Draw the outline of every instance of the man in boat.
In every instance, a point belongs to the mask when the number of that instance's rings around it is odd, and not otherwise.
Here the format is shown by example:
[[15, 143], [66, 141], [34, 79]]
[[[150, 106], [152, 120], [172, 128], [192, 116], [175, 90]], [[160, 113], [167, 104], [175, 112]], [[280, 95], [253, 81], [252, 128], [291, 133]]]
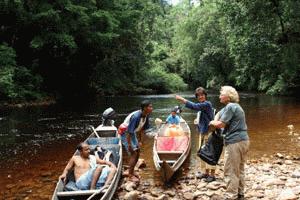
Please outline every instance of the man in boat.
[[124, 175], [129, 177], [131, 181], [137, 182], [139, 181], [139, 177], [138, 175], [134, 173], [134, 168], [139, 158], [140, 150], [141, 143], [138, 143], [141, 142], [141, 138], [143, 132], [150, 128], [149, 119], [149, 115], [152, 111], [153, 109], [152, 104], [149, 100], [145, 100], [141, 102], [141, 109], [133, 112], [128, 115], [125, 119], [123, 123], [119, 126], [118, 132], [121, 136], [122, 143], [126, 150], [127, 150], [129, 157], [129, 170], [126, 172], [124, 172]]
[[[74, 169], [74, 174], [76, 182], [76, 187], [81, 190], [90, 190], [98, 188], [105, 186], [105, 187], [109, 185], [113, 177], [116, 172], [116, 168], [114, 164], [109, 161], [105, 161], [95, 157], [94, 155], [90, 155], [90, 148], [88, 144], [83, 142], [76, 147], [80, 154], [78, 155], [74, 155], [69, 161], [61, 176], [59, 178], [63, 180], [64, 183], [66, 183], [66, 176], [70, 170]], [[108, 166], [102, 166], [106, 164]]]
[[180, 118], [177, 114], [177, 110], [178, 109], [174, 108], [171, 110], [171, 114], [167, 117], [166, 122], [167, 123], [171, 125], [173, 124], [178, 125], [180, 122]]
[[[209, 136], [209, 124], [212, 119], [213, 121], [214, 115], [213, 108], [211, 102], [207, 100], [207, 93], [205, 89], [201, 87], [198, 87], [195, 91], [195, 96], [199, 102], [198, 103], [194, 103], [178, 95], [175, 95], [175, 98], [181, 102], [184, 103], [187, 108], [201, 112], [200, 117], [198, 120], [199, 142], [199, 148], [204, 144], [206, 143]], [[201, 173], [197, 173], [197, 177], [201, 179], [203, 178], [207, 182], [211, 182], [216, 180], [215, 177], [215, 170], [216, 166], [213, 166], [206, 163], [202, 160], [200, 162]]]

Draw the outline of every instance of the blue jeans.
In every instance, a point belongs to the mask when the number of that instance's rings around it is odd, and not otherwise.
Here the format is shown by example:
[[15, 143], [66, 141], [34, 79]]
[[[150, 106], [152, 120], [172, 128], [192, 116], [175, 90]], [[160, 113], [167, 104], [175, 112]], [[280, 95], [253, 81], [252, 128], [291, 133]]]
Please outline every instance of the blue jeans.
[[139, 144], [135, 133], [130, 133], [126, 132], [122, 134], [121, 135], [121, 140], [123, 145], [128, 153], [130, 153], [129, 149], [129, 145], [126, 137], [126, 134], [130, 134], [129, 135], [131, 139], [131, 147], [134, 152], [135, 150], [139, 149]]

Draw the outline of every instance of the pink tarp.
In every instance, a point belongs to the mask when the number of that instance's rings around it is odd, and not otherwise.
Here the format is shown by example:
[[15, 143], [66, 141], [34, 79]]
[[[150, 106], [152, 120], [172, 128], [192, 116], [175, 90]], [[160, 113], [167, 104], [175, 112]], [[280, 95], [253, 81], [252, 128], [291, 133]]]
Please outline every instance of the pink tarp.
[[157, 151], [184, 151], [188, 145], [189, 139], [187, 136], [179, 136], [175, 137], [158, 137], [157, 140]]

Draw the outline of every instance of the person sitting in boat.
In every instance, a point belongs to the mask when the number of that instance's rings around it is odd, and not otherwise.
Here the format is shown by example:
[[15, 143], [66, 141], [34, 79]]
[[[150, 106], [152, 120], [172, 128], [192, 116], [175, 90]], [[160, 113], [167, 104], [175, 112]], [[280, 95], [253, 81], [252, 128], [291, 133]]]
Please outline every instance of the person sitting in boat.
[[177, 109], [173, 108], [175, 109], [172, 109], [171, 114], [167, 117], [166, 122], [166, 123], [171, 125], [173, 124], [178, 125], [180, 122], [180, 118], [177, 114]]
[[184, 131], [183, 131], [182, 127], [179, 126], [180, 120], [180, 118], [178, 114], [176, 113], [181, 113], [177, 105], [176, 107], [172, 109], [171, 114], [167, 117], [166, 122], [168, 125], [169, 126], [165, 129], [164, 136], [174, 137], [178, 136], [182, 136], [184, 135]]
[[90, 148], [88, 144], [83, 142], [76, 147], [80, 154], [78, 155], [74, 155], [69, 161], [61, 176], [59, 178], [63, 180], [65, 184], [67, 175], [70, 170], [74, 169], [74, 174], [76, 183], [76, 187], [81, 190], [87, 190], [98, 189], [105, 186], [105, 187], [109, 185], [113, 177], [116, 172], [116, 167], [112, 162], [103, 160], [95, 157], [94, 155], [90, 155]]
[[[198, 124], [199, 138], [199, 148], [204, 144], [206, 143], [210, 133], [209, 129], [209, 125], [210, 121], [214, 119], [214, 113], [213, 108], [211, 102], [207, 100], [207, 93], [205, 89], [201, 87], [198, 87], [195, 91], [195, 96], [199, 102], [198, 103], [194, 103], [178, 95], [175, 95], [175, 98], [181, 102], [184, 103], [187, 108], [198, 111], [201, 111], [201, 113], [198, 120], [197, 119]], [[216, 166], [213, 166], [206, 163], [202, 160], [200, 162], [200, 167], [202, 172], [197, 175], [198, 178], [204, 178], [206, 182], [211, 182], [216, 180], [215, 177], [215, 172]]]
[[[129, 170], [123, 173], [125, 174], [122, 175], [129, 176], [130, 180], [134, 182], [138, 182], [139, 181], [139, 177], [138, 175], [134, 173], [134, 168], [139, 158], [140, 150], [141, 143], [138, 142], [141, 141], [141, 137], [142, 133], [143, 133], [150, 129], [149, 116], [153, 109], [152, 104], [149, 100], [144, 100], [141, 104], [141, 109], [133, 112], [128, 115], [125, 119], [123, 123], [119, 126], [118, 131], [118, 132], [121, 136], [122, 145], [124, 146], [129, 156]], [[137, 136], [139, 136], [139, 140], [138, 141]]]

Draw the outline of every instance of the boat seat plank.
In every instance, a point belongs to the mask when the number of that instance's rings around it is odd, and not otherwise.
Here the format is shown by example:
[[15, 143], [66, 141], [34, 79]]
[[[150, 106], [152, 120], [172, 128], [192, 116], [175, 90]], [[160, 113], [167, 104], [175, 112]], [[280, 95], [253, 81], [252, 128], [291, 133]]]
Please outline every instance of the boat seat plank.
[[[175, 163], [177, 161], [175, 160], [165, 160], [166, 163]], [[163, 161], [161, 160], [159, 160], [158, 163], [163, 163]]]
[[87, 143], [90, 145], [102, 145], [117, 144], [119, 143], [119, 138], [115, 137], [105, 137], [101, 138], [89, 138], [87, 139]]
[[158, 154], [181, 154], [184, 152], [182, 151], [157, 151]]
[[157, 154], [160, 160], [177, 160], [181, 155], [182, 157], [183, 151], [157, 151]]
[[85, 195], [91, 195], [98, 191], [99, 189], [95, 190], [85, 190], [71, 191], [67, 191], [57, 192], [57, 196], [59, 197], [70, 196]]

